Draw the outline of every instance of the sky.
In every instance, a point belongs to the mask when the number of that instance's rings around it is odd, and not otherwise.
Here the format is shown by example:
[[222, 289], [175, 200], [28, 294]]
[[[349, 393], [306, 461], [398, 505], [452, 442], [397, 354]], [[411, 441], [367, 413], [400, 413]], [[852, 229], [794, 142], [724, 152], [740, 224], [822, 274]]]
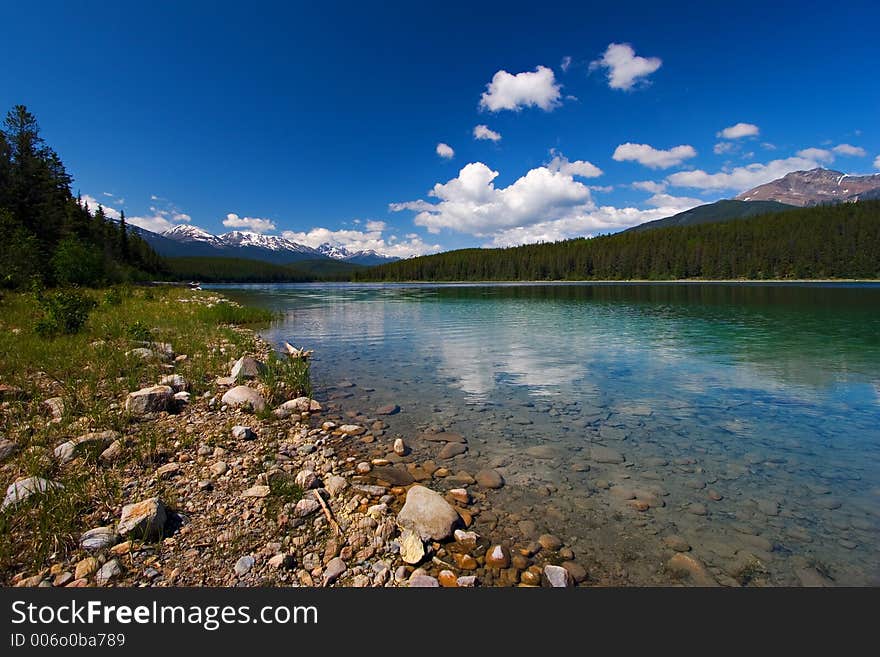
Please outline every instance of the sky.
[[37, 116], [47, 142], [58, 151], [74, 179], [74, 191], [114, 216], [122, 209], [130, 221], [155, 232], [189, 224], [216, 233], [240, 229], [282, 236], [312, 246], [325, 242], [357, 250], [366, 248], [401, 257], [471, 246], [501, 246], [612, 232], [738, 193], [793, 171], [822, 166], [854, 174], [880, 172], [880, 42], [877, 38], [880, 4], [857, 0], [840, 7], [806, 0], [798, 2], [682, 3], [392, 3], [118, 3], [15, 3], [4, 8], [6, 29], [0, 47], [0, 109], [23, 103]]

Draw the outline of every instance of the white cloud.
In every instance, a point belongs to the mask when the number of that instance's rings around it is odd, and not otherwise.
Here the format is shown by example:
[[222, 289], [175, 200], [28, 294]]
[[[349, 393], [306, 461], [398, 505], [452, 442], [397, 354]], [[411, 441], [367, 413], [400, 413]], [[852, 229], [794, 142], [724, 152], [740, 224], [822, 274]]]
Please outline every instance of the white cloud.
[[717, 137], [725, 139], [737, 139], [752, 136], [756, 136], [761, 132], [758, 126], [753, 124], [741, 122], [723, 129], [716, 134]]
[[667, 186], [665, 182], [649, 181], [640, 181], [634, 182], [630, 185], [635, 189], [650, 192], [656, 194], [664, 192]]
[[[575, 213], [557, 220], [542, 222], [528, 226], [516, 227], [496, 232], [484, 246], [511, 246], [539, 242], [550, 242], [579, 237], [589, 237], [601, 233], [613, 232], [649, 221], [664, 218], [693, 207], [686, 203], [676, 202], [670, 206], [661, 205], [645, 210], [633, 207], [622, 207], [604, 206], [579, 213]], [[704, 202], [692, 199], [698, 205]]]
[[227, 227], [237, 229], [242, 228], [255, 233], [263, 233], [276, 230], [276, 225], [271, 220], [267, 219], [251, 217], [241, 217], [234, 213], [229, 213], [223, 221], [223, 225]]
[[736, 145], [731, 142], [720, 142], [715, 144], [712, 151], [716, 154], [723, 154], [728, 153], [736, 149]]
[[610, 88], [614, 89], [631, 90], [635, 84], [660, 68], [662, 62], [659, 58], [653, 57], [647, 58], [635, 55], [635, 51], [630, 44], [621, 44], [611, 43], [601, 57], [590, 64], [591, 71], [601, 68], [606, 68]]
[[705, 203], [703, 200], [695, 198], [674, 196], [666, 193], [656, 193], [644, 202], [653, 207], [675, 210], [676, 213], [687, 210]]
[[836, 153], [842, 155], [860, 157], [865, 157], [867, 154], [864, 148], [851, 145], [846, 143], [843, 143], [836, 146], [832, 150]]
[[[155, 195], [151, 195], [151, 200], [164, 202], [167, 207], [163, 209], [152, 205], [149, 209], [149, 214], [126, 216], [126, 222], [152, 232], [160, 233], [170, 229], [181, 223], [187, 223], [191, 221], [190, 215], [179, 211], [169, 202]], [[91, 195], [85, 194], [80, 198], [87, 203], [93, 214], [99, 204], [103, 207], [106, 216], [118, 222], [122, 214], [118, 208], [102, 203]], [[125, 199], [116, 199], [121, 203]]]
[[474, 138], [478, 140], [490, 140], [494, 142], [499, 142], [502, 138], [499, 133], [489, 129], [487, 125], [481, 124], [474, 127], [473, 133]]
[[829, 163], [834, 161], [835, 157], [834, 153], [828, 150], [819, 148], [808, 148], [800, 150], [796, 154], [798, 157], [816, 161], [817, 162], [825, 162]]
[[558, 172], [572, 177], [593, 178], [603, 175], [603, 171], [598, 167], [588, 161], [580, 160], [570, 161], [563, 155], [551, 149], [551, 153], [555, 157], [546, 165], [549, 170], [553, 172]]
[[572, 63], [572, 56], [564, 56], [561, 61], [560, 67], [563, 72], [567, 72], [570, 67]]
[[455, 153], [453, 148], [446, 144], [441, 142], [437, 144], [436, 149], [436, 154], [445, 159], [449, 159], [453, 158]]
[[499, 230], [560, 218], [593, 207], [589, 189], [570, 175], [544, 167], [534, 168], [507, 187], [499, 189], [493, 185], [498, 174], [480, 161], [468, 164], [460, 170], [459, 175], [445, 183], [437, 183], [428, 194], [440, 201], [430, 205], [423, 201], [389, 205], [391, 210], [422, 208], [414, 219], [414, 224], [426, 227], [432, 233], [438, 233], [444, 228], [479, 236], [487, 236]]
[[552, 69], [539, 65], [533, 72], [524, 72], [513, 75], [503, 70], [496, 72], [491, 81], [487, 86], [487, 91], [482, 94], [480, 102], [480, 108], [495, 112], [502, 110], [511, 110], [518, 111], [525, 107], [535, 106], [547, 111], [551, 111], [560, 104], [560, 86], [556, 81]]
[[680, 145], [667, 150], [656, 149], [646, 144], [625, 143], [618, 146], [612, 156], [615, 161], [635, 161], [650, 168], [667, 168], [681, 164], [684, 160], [695, 157], [698, 153], [691, 145]]
[[352, 251], [374, 250], [383, 254], [403, 258], [437, 252], [442, 250], [439, 244], [427, 244], [418, 235], [413, 233], [406, 235], [406, 240], [401, 240], [394, 234], [385, 239], [382, 234], [387, 228], [385, 222], [377, 221], [367, 221], [365, 225], [368, 230], [332, 230], [322, 227], [316, 227], [306, 232], [284, 231], [282, 237], [314, 248], [326, 243], [345, 248]]
[[794, 171], [816, 168], [820, 164], [815, 160], [802, 157], [792, 157], [790, 158], [774, 160], [766, 164], [754, 163], [727, 171], [710, 174], [703, 170], [685, 171], [675, 173], [667, 177], [667, 181], [671, 186], [713, 190], [733, 190], [740, 192], [774, 180]]
[[873, 164], [875, 168], [876, 169], [880, 170], [880, 155], [878, 155], [875, 159], [873, 163]]

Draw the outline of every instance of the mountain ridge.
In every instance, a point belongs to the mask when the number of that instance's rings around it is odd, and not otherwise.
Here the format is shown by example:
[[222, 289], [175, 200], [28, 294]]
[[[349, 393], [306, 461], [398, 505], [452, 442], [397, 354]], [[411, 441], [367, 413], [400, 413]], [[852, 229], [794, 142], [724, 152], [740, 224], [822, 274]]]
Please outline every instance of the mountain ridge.
[[790, 205], [803, 207], [831, 203], [850, 202], [880, 198], [880, 174], [871, 174], [860, 176], [855, 176], [834, 170], [819, 167], [809, 170], [791, 172], [778, 179], [758, 186], [737, 195], [733, 200], [746, 201], [776, 201]]

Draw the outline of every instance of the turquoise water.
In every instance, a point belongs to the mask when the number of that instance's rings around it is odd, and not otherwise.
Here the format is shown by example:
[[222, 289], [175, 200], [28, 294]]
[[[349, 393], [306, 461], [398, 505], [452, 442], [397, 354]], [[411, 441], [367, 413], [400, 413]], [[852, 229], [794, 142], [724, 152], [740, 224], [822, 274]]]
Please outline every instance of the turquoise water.
[[[231, 297], [282, 311], [283, 319], [261, 333], [270, 341], [314, 349], [313, 375], [319, 398], [328, 399], [342, 411], [370, 413], [381, 404], [397, 403], [403, 411], [387, 419], [391, 432], [412, 440], [416, 458], [432, 458], [438, 445], [415, 440], [418, 431], [432, 426], [460, 432], [468, 439], [470, 451], [446, 465], [455, 471], [497, 467], [508, 481], [478, 520], [478, 528], [515, 542], [527, 540], [535, 527], [562, 535], [598, 582], [622, 584], [669, 584], [663, 565], [672, 553], [663, 540], [671, 535], [682, 537], [721, 583], [795, 585], [817, 579], [828, 584], [880, 584], [880, 285], [635, 284], [631, 285], [310, 285], [224, 287]], [[600, 446], [622, 454], [622, 463], [600, 463], [593, 457]], [[626, 500], [632, 490], [653, 503], [648, 511], [634, 510]]]

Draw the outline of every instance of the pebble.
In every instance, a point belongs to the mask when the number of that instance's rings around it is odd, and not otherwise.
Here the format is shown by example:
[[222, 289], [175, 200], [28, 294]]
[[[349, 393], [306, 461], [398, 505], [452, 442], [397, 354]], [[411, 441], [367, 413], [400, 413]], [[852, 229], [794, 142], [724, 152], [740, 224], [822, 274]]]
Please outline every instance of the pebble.
[[555, 551], [562, 547], [563, 541], [557, 536], [550, 534], [543, 534], [537, 539], [543, 549]]
[[242, 577], [250, 571], [255, 564], [255, 560], [253, 556], [247, 555], [238, 559], [234, 566], [234, 572], [238, 577]]
[[118, 538], [118, 535], [114, 527], [106, 526], [91, 529], [85, 532], [81, 535], [80, 544], [83, 549], [90, 550], [99, 550], [114, 545]]
[[692, 514], [699, 516], [705, 516], [709, 513], [705, 505], [701, 503], [691, 503], [688, 507], [688, 511]]
[[622, 463], [626, 460], [621, 453], [614, 449], [602, 446], [594, 446], [589, 449], [591, 459], [597, 463], [618, 464]]
[[408, 451], [403, 439], [399, 438], [394, 440], [393, 448], [393, 452], [398, 455], [401, 456], [405, 455]]
[[60, 489], [65, 488], [62, 484], [35, 476], [31, 476], [14, 482], [8, 486], [5, 497], [0, 507], [0, 511], [4, 510], [26, 500], [32, 496], [44, 493], [51, 490]]
[[692, 548], [687, 541], [678, 535], [670, 535], [663, 538], [663, 543], [671, 549], [677, 552], [686, 552]]
[[586, 569], [578, 563], [571, 561], [565, 561], [560, 564], [571, 576], [575, 583], [579, 583], [585, 581], [588, 575]]
[[247, 489], [241, 493], [241, 498], [262, 498], [266, 497], [270, 494], [271, 490], [268, 485], [256, 485]]
[[431, 576], [420, 574], [411, 576], [408, 581], [408, 586], [411, 588], [438, 588], [440, 585], [437, 579]]
[[103, 565], [96, 573], [96, 582], [99, 586], [103, 586], [113, 579], [122, 574], [122, 569], [117, 559], [112, 559]]
[[78, 580], [87, 578], [98, 570], [99, 566], [99, 563], [97, 559], [93, 557], [87, 557], [77, 562], [75, 567], [74, 578]]
[[438, 454], [437, 458], [446, 460], [465, 453], [467, 450], [467, 446], [460, 443], [450, 443], [445, 444]]
[[228, 468], [228, 464], [224, 461], [219, 461], [215, 463], [210, 467], [211, 473], [215, 476], [220, 476], [227, 472]]
[[264, 400], [256, 389], [241, 385], [232, 388], [225, 393], [221, 399], [221, 402], [231, 408], [248, 408], [256, 412], [261, 412], [265, 410], [266, 404]]
[[441, 587], [450, 588], [458, 588], [458, 579], [454, 573], [451, 570], [445, 569], [438, 574], [438, 581]]
[[684, 578], [689, 578], [695, 586], [706, 587], [713, 587], [718, 586], [718, 583], [699, 560], [689, 554], [682, 552], [678, 552], [668, 560], [666, 567], [673, 575]]
[[574, 585], [574, 581], [571, 575], [567, 569], [561, 566], [548, 564], [544, 566], [544, 576], [551, 587], [560, 588], [570, 587]]
[[397, 517], [397, 523], [403, 529], [410, 529], [418, 535], [423, 540], [442, 540], [450, 537], [459, 521], [459, 515], [455, 510], [440, 494], [423, 486], [416, 484], [408, 490], [405, 503]]
[[120, 520], [117, 527], [117, 531], [120, 536], [149, 541], [158, 539], [162, 534], [167, 520], [167, 512], [164, 504], [157, 496], [132, 504], [128, 504], [123, 507]]
[[395, 404], [388, 404], [390, 405], [385, 405], [378, 408], [375, 411], [377, 415], [394, 415], [400, 411], [400, 407]]
[[496, 544], [488, 549], [485, 556], [485, 563], [487, 567], [500, 568], [498, 569], [508, 568], [510, 561], [510, 553], [502, 546]]
[[327, 586], [333, 583], [347, 570], [347, 566], [343, 560], [339, 557], [335, 557], [326, 566], [323, 576], [323, 586]]
[[232, 437], [237, 440], [253, 440], [257, 438], [257, 434], [249, 427], [240, 425], [237, 425], [232, 428]]

